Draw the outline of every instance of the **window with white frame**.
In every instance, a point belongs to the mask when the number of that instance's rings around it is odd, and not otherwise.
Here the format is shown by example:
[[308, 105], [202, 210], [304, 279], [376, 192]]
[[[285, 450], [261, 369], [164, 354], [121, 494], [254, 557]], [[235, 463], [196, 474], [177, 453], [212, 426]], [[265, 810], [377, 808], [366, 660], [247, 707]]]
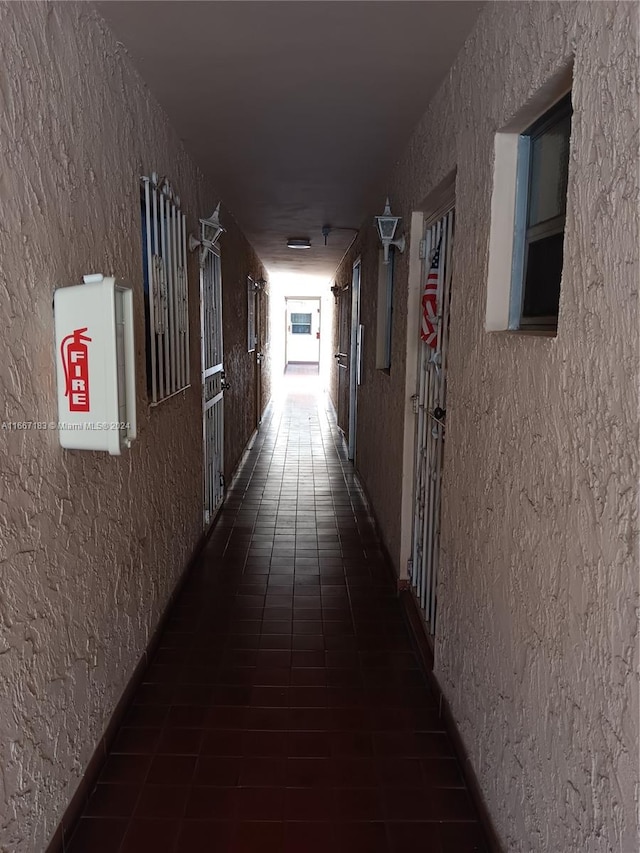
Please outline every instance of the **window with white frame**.
[[312, 313], [291, 313], [291, 334], [311, 334], [312, 317]]
[[144, 283], [147, 390], [150, 403], [155, 405], [190, 385], [189, 350], [186, 218], [180, 209], [180, 200], [166, 179], [160, 178], [154, 173], [149, 177], [143, 177], [141, 207], [143, 254], [143, 279]]
[[535, 93], [513, 113], [495, 135], [495, 141], [485, 327], [488, 332], [512, 330], [550, 336], [557, 334], [563, 266], [572, 122], [572, 102], [573, 62], [571, 58], [545, 81]]
[[509, 326], [513, 329], [534, 329], [553, 331], [557, 329], [563, 261], [563, 249], [565, 225], [572, 107], [570, 93], [564, 97], [521, 134], [518, 140], [513, 258]]

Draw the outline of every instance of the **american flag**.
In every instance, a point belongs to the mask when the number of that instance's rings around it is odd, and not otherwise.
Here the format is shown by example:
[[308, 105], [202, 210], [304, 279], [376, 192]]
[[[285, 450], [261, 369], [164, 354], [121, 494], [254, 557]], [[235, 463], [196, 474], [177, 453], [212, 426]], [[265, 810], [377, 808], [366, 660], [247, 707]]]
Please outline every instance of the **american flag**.
[[440, 270], [440, 242], [433, 256], [423, 292], [422, 299], [421, 340], [435, 349], [437, 344], [437, 329], [438, 325], [437, 310], [437, 298]]

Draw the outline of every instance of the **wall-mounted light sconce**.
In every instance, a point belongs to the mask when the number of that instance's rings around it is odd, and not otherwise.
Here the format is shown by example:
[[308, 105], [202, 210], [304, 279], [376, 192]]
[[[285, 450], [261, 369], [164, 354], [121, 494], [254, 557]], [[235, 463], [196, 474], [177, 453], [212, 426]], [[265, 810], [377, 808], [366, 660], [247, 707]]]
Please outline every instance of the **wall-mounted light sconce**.
[[264, 291], [266, 288], [268, 283], [266, 279], [262, 277], [254, 281], [254, 286], [257, 291]]
[[201, 259], [202, 264], [208, 252], [214, 250], [217, 242], [221, 235], [226, 232], [225, 228], [221, 226], [219, 219], [220, 209], [220, 201], [210, 218], [200, 219], [201, 227], [201, 237], [199, 240], [190, 234], [188, 245], [191, 252], [199, 248], [202, 250]]
[[287, 247], [291, 249], [311, 249], [311, 243], [308, 238], [289, 238], [287, 242]]
[[335, 303], [336, 305], [338, 302], [338, 300], [341, 294], [349, 290], [349, 285], [340, 286], [336, 283], [330, 288], [330, 290], [334, 297]]
[[384, 249], [384, 263], [388, 265], [389, 259], [389, 247], [394, 245], [401, 253], [405, 251], [406, 244], [404, 235], [395, 241], [394, 238], [396, 230], [401, 218], [392, 215], [391, 212], [389, 199], [387, 197], [385, 208], [383, 214], [375, 217], [375, 224]]

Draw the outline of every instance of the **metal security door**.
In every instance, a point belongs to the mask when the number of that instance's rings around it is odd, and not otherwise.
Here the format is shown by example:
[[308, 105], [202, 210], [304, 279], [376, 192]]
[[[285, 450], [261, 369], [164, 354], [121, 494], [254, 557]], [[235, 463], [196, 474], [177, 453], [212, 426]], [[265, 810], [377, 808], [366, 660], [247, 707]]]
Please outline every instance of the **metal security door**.
[[225, 380], [223, 364], [222, 311], [222, 293], [220, 256], [215, 250], [205, 250], [201, 265], [201, 305], [203, 422], [204, 462], [204, 525], [208, 526], [220, 507], [224, 498], [224, 390], [229, 387]]
[[264, 304], [265, 294], [263, 289], [256, 287], [256, 334], [255, 357], [255, 396], [256, 428], [259, 428], [262, 420], [262, 399], [263, 389], [262, 374], [264, 357], [265, 337], [265, 325], [266, 317], [264, 309]]
[[361, 261], [359, 257], [353, 266], [351, 293], [351, 326], [349, 350], [349, 421], [348, 444], [348, 458], [353, 461], [356, 453], [357, 405], [358, 389], [361, 383], [361, 370], [363, 327], [360, 323], [360, 283]]
[[352, 301], [348, 289], [339, 291], [338, 296], [338, 351], [333, 355], [336, 361], [337, 379], [337, 426], [348, 439], [349, 435], [350, 417], [350, 325]]
[[[440, 532], [441, 483], [446, 416], [446, 380], [451, 284], [451, 260], [453, 244], [454, 210], [426, 227], [425, 232], [422, 287], [423, 297], [420, 316], [421, 325], [415, 334], [421, 334], [418, 359], [418, 386], [416, 390], [417, 427], [415, 459], [413, 546], [410, 574], [412, 584], [431, 634], [435, 633]], [[427, 295], [431, 289], [435, 294], [435, 312]]]

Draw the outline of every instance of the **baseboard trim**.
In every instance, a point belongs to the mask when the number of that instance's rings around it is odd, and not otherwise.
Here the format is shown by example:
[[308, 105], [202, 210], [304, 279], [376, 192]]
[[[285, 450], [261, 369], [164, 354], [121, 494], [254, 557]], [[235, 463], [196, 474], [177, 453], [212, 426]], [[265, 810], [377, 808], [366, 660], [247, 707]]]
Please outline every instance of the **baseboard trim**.
[[148, 643], [121, 695], [93, 754], [52, 838], [47, 847], [45, 853], [65, 853], [77, 824], [95, 787], [118, 731], [123, 721], [133, 696], [141, 684], [145, 672], [156, 651], [170, 611], [182, 589], [193, 567], [199, 558], [220, 516], [218, 512], [199, 538], [166, 604]]
[[460, 734], [450, 705], [434, 672], [434, 648], [432, 638], [428, 635], [421, 610], [412, 589], [409, 588], [401, 592], [400, 597], [405, 617], [417, 651], [431, 688], [438, 702], [439, 712], [447, 732], [452, 741], [469, 794], [474, 804], [487, 841], [490, 853], [504, 853], [504, 848], [495, 829], [475, 771], [472, 764], [465, 744]]
[[407, 588], [401, 592], [400, 597], [404, 610], [404, 614], [408, 624], [423, 667], [429, 676], [433, 673], [434, 653], [433, 641], [427, 631], [422, 612], [413, 590], [407, 581]]
[[225, 488], [225, 492], [231, 488], [242, 470], [249, 454], [253, 448], [261, 433], [261, 429], [266, 418], [270, 417], [272, 413], [272, 408], [273, 402], [271, 398], [264, 408], [258, 425], [249, 438], [243, 450], [237, 463], [233, 474]]
[[[408, 579], [401, 579], [396, 572], [384, 539], [367, 490], [355, 465], [353, 469], [363, 493], [378, 536], [380, 546], [388, 566], [390, 581], [397, 590], [407, 624], [421, 663], [430, 685], [438, 702], [439, 712], [452, 743], [461, 768], [467, 789], [476, 809], [489, 849], [489, 853], [506, 853], [493, 824], [486, 802], [463, 740], [458, 729], [453, 713], [434, 672], [434, 647], [432, 638], [428, 634], [421, 609]], [[346, 445], [345, 435], [341, 433], [343, 441]]]
[[[44, 853], [65, 853], [71, 837], [93, 791], [133, 696], [141, 683], [145, 672], [156, 651], [170, 611], [181, 591], [193, 567], [198, 560], [220, 516], [220, 507], [198, 539], [184, 568], [166, 604], [148, 643], [121, 695], [78, 785]], [[257, 428], [249, 438], [231, 479], [232, 484], [240, 471], [259, 434]], [[263, 411], [263, 417], [269, 412], [271, 400]]]

